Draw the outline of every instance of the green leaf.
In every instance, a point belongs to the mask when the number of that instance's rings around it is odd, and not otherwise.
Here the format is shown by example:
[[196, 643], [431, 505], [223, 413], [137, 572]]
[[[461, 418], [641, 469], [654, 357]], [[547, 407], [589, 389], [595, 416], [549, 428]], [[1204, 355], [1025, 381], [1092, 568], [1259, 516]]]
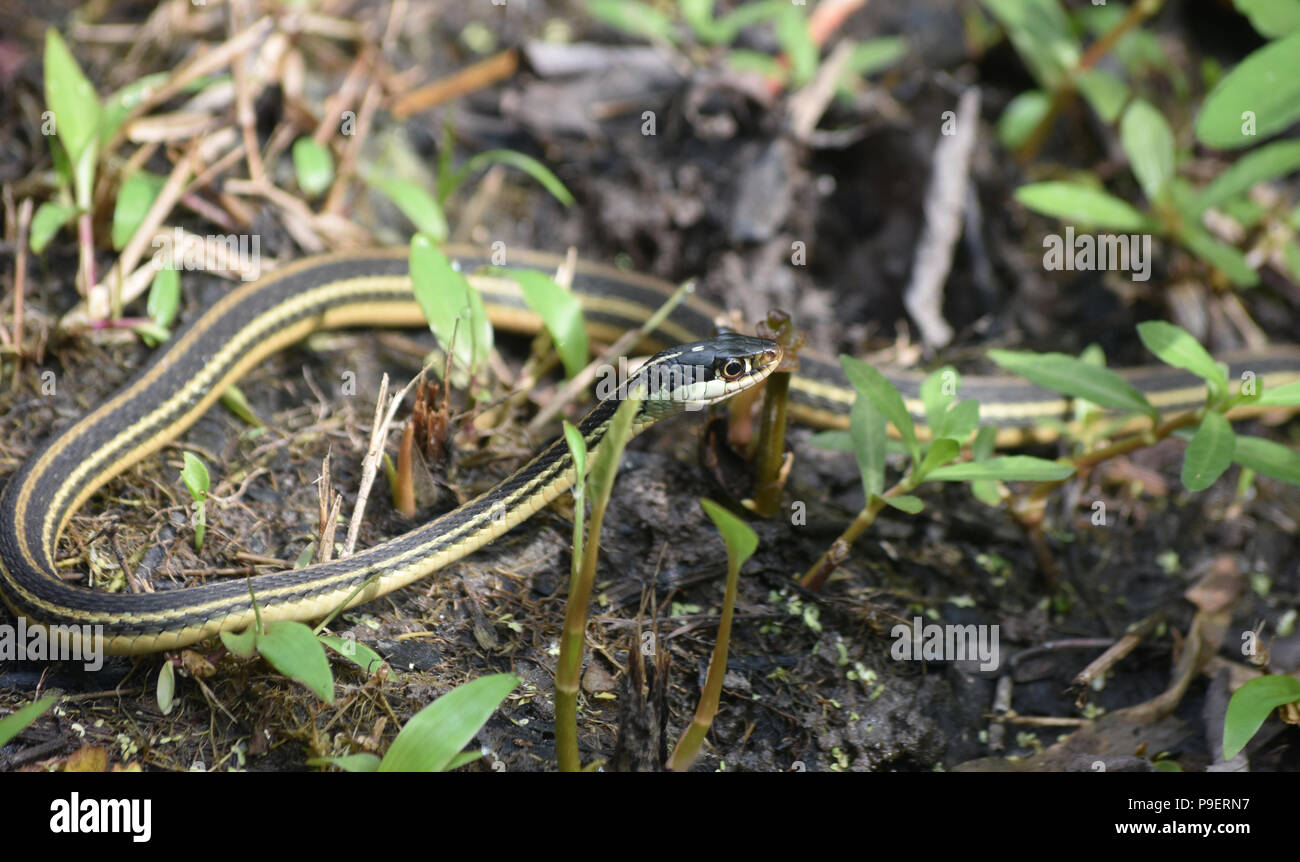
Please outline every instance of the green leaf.
[[798, 87], [811, 81], [817, 70], [819, 59], [819, 50], [810, 33], [807, 19], [802, 7], [791, 4], [785, 7], [784, 11], [776, 20], [776, 37], [789, 61], [793, 81]]
[[992, 456], [996, 446], [997, 430], [996, 426], [987, 425], [980, 428], [972, 444], [972, 454], [975, 461], [983, 460]]
[[915, 466], [921, 464], [921, 449], [916, 435], [913, 421], [897, 389], [878, 370], [859, 359], [846, 355], [841, 355], [841, 366], [850, 383], [860, 394], [865, 395], [895, 428], [900, 434]]
[[574, 201], [573, 195], [561, 181], [540, 161], [517, 151], [504, 149], [495, 149], [480, 153], [471, 158], [457, 171], [440, 192], [440, 201], [445, 201], [447, 197], [463, 184], [470, 174], [491, 164], [498, 163], [519, 169], [534, 179], [565, 207], [570, 206]]
[[190, 494], [196, 501], [205, 499], [210, 488], [210, 476], [205, 464], [196, 456], [187, 451], [182, 454], [184, 463], [180, 475]]
[[1146, 101], [1138, 99], [1132, 102], [1124, 113], [1120, 128], [1121, 142], [1129, 158], [1131, 168], [1148, 200], [1154, 202], [1163, 199], [1174, 175], [1175, 159], [1173, 133], [1162, 114]]
[[1015, 192], [1015, 199], [1029, 209], [1076, 224], [1125, 232], [1147, 232], [1155, 226], [1146, 216], [1121, 199], [1093, 187], [1074, 182], [1052, 181], [1031, 184], [1019, 187]]
[[1171, 366], [1184, 369], [1206, 380], [1213, 398], [1227, 391], [1227, 383], [1225, 369], [1212, 358], [1194, 337], [1179, 327], [1165, 321], [1153, 320], [1138, 324], [1138, 334], [1144, 345], [1162, 361]]
[[482, 366], [493, 347], [493, 333], [479, 294], [462, 274], [453, 267], [445, 255], [435, 247], [428, 237], [418, 234], [412, 238], [410, 246], [410, 269], [415, 297], [444, 351], [450, 350], [454, 333], [454, 353], [463, 368], [471, 372]]
[[746, 523], [724, 507], [707, 498], [700, 498], [700, 504], [720, 533], [726, 547], [729, 560], [729, 569], [739, 569], [752, 555], [758, 546], [758, 539], [753, 529]]
[[563, 429], [566, 442], [573, 456], [575, 470], [574, 489], [575, 496], [580, 496], [587, 474], [587, 451], [586, 442], [580, 430], [570, 422], [563, 420]]
[[344, 638], [331, 635], [317, 634], [316, 638], [322, 643], [338, 654], [356, 665], [367, 674], [374, 674], [381, 666], [389, 664], [383, 657], [370, 647], [351, 638]]
[[1204, 100], [1196, 126], [1196, 137], [1202, 144], [1219, 149], [1233, 149], [1247, 146], [1286, 128], [1300, 118], [1300, 30], [1255, 51], [1225, 75]]
[[255, 627], [251, 627], [244, 631], [239, 633], [227, 631], [220, 632], [220, 639], [229, 651], [242, 658], [251, 658], [256, 652], [256, 638], [257, 632]]
[[308, 765], [314, 766], [329, 765], [334, 765], [348, 772], [368, 773], [378, 771], [381, 762], [379, 756], [369, 753], [356, 754], [333, 757], [312, 758], [307, 761]]
[[240, 420], [253, 427], [260, 427], [264, 424], [257, 415], [247, 397], [238, 386], [232, 384], [223, 390], [220, 399], [220, 403]]
[[1253, 403], [1260, 406], [1300, 406], [1300, 380], [1279, 386], [1264, 389], [1259, 398]]
[[1300, 485], [1300, 452], [1272, 441], [1256, 437], [1238, 436], [1236, 439], [1233, 459], [1238, 465], [1292, 484]]
[[834, 429], [815, 433], [809, 440], [811, 444], [819, 448], [830, 451], [837, 451], [852, 452], [856, 451], [856, 445], [849, 431]]
[[865, 77], [894, 65], [906, 55], [908, 48], [907, 41], [902, 37], [885, 37], [863, 41], [853, 47], [846, 65], [850, 73]]
[[1109, 72], [1094, 68], [1081, 71], [1076, 77], [1076, 84], [1093, 109], [1108, 126], [1115, 122], [1129, 97], [1129, 88], [1125, 82]]
[[1259, 33], [1267, 38], [1272, 39], [1284, 36], [1300, 28], [1300, 0], [1234, 0], [1237, 10], [1248, 17], [1252, 25]]
[[553, 279], [543, 273], [531, 270], [513, 270], [506, 274], [519, 284], [527, 305], [541, 317], [561, 358], [567, 377], [572, 378], [581, 371], [587, 362], [589, 347], [581, 303], [573, 292], [561, 286]]
[[179, 273], [169, 266], [158, 270], [152, 282], [146, 306], [147, 314], [154, 323], [163, 328], [169, 328], [174, 321], [179, 308], [180, 298], [180, 288]]
[[1049, 109], [1051, 101], [1049, 95], [1040, 90], [1029, 90], [1019, 94], [1010, 101], [998, 121], [997, 132], [1000, 143], [1007, 149], [1016, 149], [1025, 141], [1046, 115]]
[[738, 72], [745, 73], [756, 73], [768, 78], [781, 79], [785, 76], [786, 71], [774, 57], [760, 52], [737, 49], [728, 52], [724, 60], [728, 66]]
[[919, 389], [919, 393], [926, 415], [927, 423], [933, 436], [942, 436], [942, 430], [945, 424], [947, 410], [955, 399], [959, 380], [956, 371], [949, 365], [930, 373], [923, 381]]
[[333, 703], [334, 698], [332, 673], [324, 649], [310, 628], [301, 622], [289, 620], [281, 620], [268, 625], [256, 639], [257, 652], [282, 674], [302, 684], [328, 703]]
[[1240, 251], [1213, 238], [1210, 234], [1194, 224], [1184, 223], [1180, 229], [1179, 240], [1190, 250], [1198, 256], [1223, 272], [1235, 285], [1243, 287], [1252, 287], [1258, 284], [1259, 278]]
[[1225, 717], [1223, 751], [1225, 760], [1230, 760], [1242, 751], [1274, 709], [1283, 705], [1300, 701], [1300, 680], [1285, 675], [1264, 675], [1249, 681], [1234, 692], [1229, 702]]
[[1235, 436], [1230, 423], [1222, 414], [1211, 411], [1206, 414], [1186, 450], [1181, 473], [1182, 484], [1190, 491], [1197, 492], [1204, 490], [1214, 483], [1231, 464], [1234, 450]]
[[513, 674], [496, 674], [479, 678], [456, 688], [440, 697], [411, 718], [398, 734], [379, 766], [379, 772], [435, 772], [446, 771], [491, 715], [520, 682]]
[[0, 749], [9, 743], [15, 736], [33, 723], [60, 699], [58, 695], [50, 695], [32, 703], [25, 705], [12, 714], [0, 719]]
[[483, 751], [469, 750], [460, 753], [448, 764], [445, 771], [453, 771], [458, 768], [473, 762], [484, 756]]
[[960, 402], [950, 408], [945, 415], [945, 420], [941, 434], [961, 444], [965, 443], [971, 436], [979, 425], [980, 419], [980, 408], [977, 400], [969, 399]]
[[886, 422], [884, 414], [879, 411], [868, 397], [864, 397], [859, 391], [850, 410], [850, 439], [860, 472], [865, 499], [869, 500], [883, 491], [885, 479], [886, 433]]
[[891, 507], [909, 514], [916, 514], [923, 510], [924, 504], [920, 498], [912, 495], [899, 495], [892, 497], [883, 497], [885, 503]]
[[57, 31], [52, 28], [46, 30], [44, 66], [46, 104], [54, 114], [56, 132], [70, 160], [74, 165], [82, 160], [87, 151], [94, 153], [100, 118], [100, 105], [94, 89]]
[[631, 437], [632, 420], [639, 408], [637, 393], [632, 393], [620, 405], [613, 418], [590, 463], [587, 485], [587, 493], [594, 507], [600, 501], [608, 501], [624, 447]]
[[124, 181], [119, 191], [114, 209], [111, 234], [113, 249], [120, 251], [137, 231], [164, 185], [165, 179], [144, 170], [138, 170]]
[[328, 189], [334, 180], [334, 164], [332, 154], [328, 148], [316, 142], [313, 138], [304, 136], [297, 139], [292, 146], [292, 158], [299, 188], [310, 197], [316, 197]]
[[980, 461], [959, 463], [938, 468], [926, 476], [926, 481], [961, 481], [984, 480], [1019, 481], [1058, 481], [1067, 478], [1075, 472], [1073, 466], [1028, 456], [1015, 455], [995, 457]]
[[1077, 67], [1081, 56], [1081, 48], [1063, 8], [1057, 0], [984, 0], [984, 4], [1003, 27], [1016, 50], [1038, 83], [1045, 89], [1053, 89], [1062, 82], [1066, 72]]
[[174, 664], [169, 660], [164, 660], [156, 686], [156, 699], [161, 713], [165, 716], [170, 714], [174, 706], [175, 679]]
[[1037, 353], [1024, 351], [990, 350], [989, 357], [1001, 367], [1042, 387], [1112, 409], [1139, 412], [1158, 419], [1158, 412], [1136, 388], [1113, 371], [1061, 353]]
[[919, 480], [927, 480], [932, 473], [955, 458], [960, 454], [961, 447], [956, 441], [946, 438], [940, 438], [932, 442], [916, 474]]
[[1217, 176], [1200, 194], [1198, 199], [1201, 209], [1219, 206], [1230, 199], [1247, 192], [1257, 184], [1288, 175], [1300, 167], [1300, 141], [1287, 141], [1272, 142], [1249, 152]]
[[29, 243], [31, 250], [38, 255], [42, 254], [48, 244], [62, 227], [72, 221], [77, 214], [76, 208], [52, 202], [44, 202], [37, 208], [30, 224]]
[[591, 16], [610, 26], [636, 36], [674, 42], [675, 36], [671, 20], [665, 15], [647, 4], [633, 0], [586, 0], [586, 9]]
[[418, 231], [437, 241], [445, 240], [448, 234], [448, 228], [442, 208], [434, 196], [417, 183], [371, 174], [366, 177], [367, 185], [389, 198], [408, 219], [414, 224]]

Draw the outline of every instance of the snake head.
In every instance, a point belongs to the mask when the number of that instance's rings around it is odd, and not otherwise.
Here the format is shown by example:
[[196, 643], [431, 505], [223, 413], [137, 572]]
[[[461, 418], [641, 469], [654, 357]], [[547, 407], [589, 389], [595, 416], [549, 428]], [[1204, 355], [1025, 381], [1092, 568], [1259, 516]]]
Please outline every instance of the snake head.
[[637, 381], [646, 385], [641, 394], [649, 410], [660, 413], [700, 410], [759, 384], [776, 369], [782, 359], [782, 348], [776, 341], [732, 333], [725, 333], [712, 338], [667, 349], [653, 356], [637, 373]]

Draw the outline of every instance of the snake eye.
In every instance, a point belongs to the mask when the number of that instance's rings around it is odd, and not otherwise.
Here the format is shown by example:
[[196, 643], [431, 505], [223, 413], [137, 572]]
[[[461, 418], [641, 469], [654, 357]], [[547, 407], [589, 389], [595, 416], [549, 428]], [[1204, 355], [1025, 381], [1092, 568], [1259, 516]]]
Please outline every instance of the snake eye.
[[737, 379], [744, 373], [745, 369], [744, 363], [737, 359], [731, 359], [726, 362], [722, 370], [724, 376], [729, 379]]

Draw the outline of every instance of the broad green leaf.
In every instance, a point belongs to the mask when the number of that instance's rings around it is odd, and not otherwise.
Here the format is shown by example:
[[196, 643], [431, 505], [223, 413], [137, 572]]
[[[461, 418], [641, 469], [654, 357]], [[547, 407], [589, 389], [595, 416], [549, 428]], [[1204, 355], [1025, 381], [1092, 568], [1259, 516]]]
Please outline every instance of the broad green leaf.
[[1283, 705], [1300, 701], [1300, 680], [1285, 675], [1264, 675], [1249, 681], [1234, 692], [1229, 702], [1224, 721], [1224, 733], [1223, 752], [1225, 760], [1230, 760], [1242, 751], [1274, 709]]
[[1213, 359], [1194, 337], [1179, 327], [1166, 321], [1152, 320], [1137, 324], [1139, 336], [1145, 346], [1166, 364], [1189, 371], [1205, 380], [1213, 393], [1224, 393], [1227, 388], [1226, 374], [1223, 367]]
[[304, 136], [297, 139], [292, 146], [292, 156], [298, 187], [310, 197], [318, 196], [329, 188], [334, 179], [334, 164], [332, 154], [328, 148], [316, 142], [313, 138]]
[[1204, 490], [1214, 483], [1231, 464], [1234, 450], [1235, 436], [1230, 423], [1222, 414], [1211, 411], [1206, 414], [1186, 450], [1181, 473], [1182, 484], [1190, 491], [1197, 492]]
[[35, 254], [40, 255], [61, 228], [72, 221], [77, 213], [76, 208], [52, 202], [44, 202], [36, 210], [29, 227], [29, 246]]
[[50, 695], [39, 700], [25, 705], [12, 714], [0, 719], [0, 748], [6, 745], [19, 733], [33, 723], [60, 699], [58, 695]]
[[1202, 209], [1221, 205], [1230, 199], [1246, 193], [1257, 184], [1288, 175], [1300, 168], [1300, 141], [1287, 140], [1269, 143], [1249, 152], [1221, 173], [1199, 194], [1198, 201]]
[[1300, 31], [1296, 31], [1253, 52], [1225, 75], [1204, 100], [1196, 126], [1196, 138], [1205, 145], [1221, 149], [1235, 149], [1253, 144], [1292, 125], [1300, 116]]
[[1262, 406], [1300, 406], [1300, 380], [1275, 387], [1265, 388], [1258, 400], [1252, 403]]
[[955, 401], [960, 378], [951, 366], [945, 366], [928, 375], [920, 386], [919, 393], [926, 415], [927, 422], [934, 436], [942, 436], [942, 430], [945, 424], [945, 416], [950, 405]]
[[913, 421], [897, 389], [878, 370], [859, 359], [846, 355], [841, 355], [841, 366], [850, 383], [860, 394], [865, 395], [895, 428], [900, 434], [914, 464], [918, 466], [921, 462], [921, 449], [916, 435]]
[[1125, 82], [1109, 72], [1094, 68], [1090, 68], [1079, 73], [1076, 78], [1076, 84], [1093, 109], [1108, 126], [1115, 122], [1129, 97], [1129, 89]]
[[179, 273], [168, 266], [158, 270], [152, 282], [146, 306], [147, 314], [154, 323], [163, 328], [169, 328], [174, 321], [179, 308], [180, 296]]
[[1174, 175], [1175, 158], [1173, 133], [1162, 114], [1146, 101], [1138, 99], [1131, 103], [1124, 113], [1120, 127], [1121, 142], [1129, 158], [1131, 168], [1148, 200], [1154, 203], [1163, 198]]
[[1300, 29], [1300, 0], [1234, 0], [1237, 10], [1248, 17], [1253, 27], [1262, 35], [1270, 39], [1279, 38]]
[[1057, 481], [1065, 479], [1075, 472], [1072, 466], [1033, 457], [1013, 455], [995, 457], [980, 461], [954, 464], [938, 468], [926, 476], [926, 481], [961, 481], [984, 480], [1019, 481]]
[[206, 498], [210, 487], [210, 476], [205, 464], [196, 456], [187, 451], [183, 453], [183, 467], [180, 475], [191, 496], [197, 500]]
[[571, 205], [574, 201], [573, 195], [561, 181], [546, 166], [536, 159], [513, 150], [495, 149], [480, 153], [471, 158], [456, 172], [440, 194], [440, 200], [444, 201], [449, 194], [454, 192], [473, 172], [492, 164], [502, 164], [522, 170], [545, 188], [552, 196], [566, 207]]
[[883, 491], [885, 481], [886, 431], [886, 420], [884, 414], [879, 411], [870, 399], [858, 393], [851, 408], [849, 433], [852, 447], [859, 468], [864, 491], [864, 499], [868, 501]]
[[389, 198], [420, 232], [437, 241], [445, 240], [448, 234], [448, 228], [442, 208], [434, 196], [417, 183], [372, 174], [366, 177], [367, 185]]
[[990, 350], [989, 357], [1001, 367], [1042, 387], [1112, 409], [1139, 412], [1157, 419], [1159, 413], [1136, 388], [1113, 371], [1061, 353], [1037, 353], [1024, 351]]
[[946, 438], [940, 438], [932, 442], [920, 466], [916, 471], [918, 479], [927, 480], [931, 474], [943, 465], [947, 464], [959, 455], [961, 447], [956, 441]]
[[369, 753], [356, 754], [333, 757], [311, 758], [307, 762], [310, 766], [334, 765], [348, 772], [366, 773], [379, 771], [380, 761], [379, 756]]
[[165, 716], [170, 714], [174, 706], [175, 680], [174, 664], [169, 660], [164, 660], [156, 685], [156, 699], [161, 713]]
[[454, 338], [454, 353], [463, 368], [472, 371], [482, 366], [492, 349], [493, 335], [481, 298], [462, 273], [453, 268], [449, 260], [426, 236], [418, 234], [412, 238], [410, 246], [410, 269], [415, 297], [443, 350], [450, 350]]
[[479, 678], [454, 689], [435, 700], [410, 719], [398, 734], [379, 766], [379, 772], [435, 772], [446, 771], [491, 715], [520, 682], [513, 674], [496, 674]]
[[997, 131], [999, 142], [1008, 149], [1018, 148], [1038, 125], [1049, 110], [1051, 100], [1048, 94], [1040, 90], [1028, 90], [1015, 96], [1004, 110], [998, 122]]
[[145, 170], [139, 170], [129, 176], [123, 183], [118, 193], [114, 209], [111, 233], [113, 248], [120, 251], [137, 231], [165, 183], [165, 179]]
[[1252, 287], [1258, 284], [1259, 276], [1251, 267], [1243, 254], [1234, 247], [1225, 244], [1212, 237], [1208, 232], [1193, 224], [1183, 224], [1181, 229], [1179, 238], [1184, 245], [1202, 259], [1221, 270], [1235, 285], [1243, 287]]
[[332, 650], [355, 664], [367, 674], [374, 674], [381, 666], [389, 664], [383, 657], [370, 647], [353, 639], [330, 635], [318, 634], [317, 639]]
[[758, 537], [750, 526], [724, 507], [707, 498], [700, 498], [700, 504], [718, 530], [724, 542], [729, 560], [729, 569], [733, 568], [737, 570], [751, 557], [758, 545]]
[[585, 5], [588, 13], [601, 22], [635, 36], [664, 40], [670, 42], [675, 41], [672, 22], [666, 15], [651, 6], [636, 0], [586, 0]]
[[1292, 484], [1300, 485], [1300, 452], [1286, 446], [1261, 438], [1245, 436], [1237, 436], [1232, 460], [1241, 466]]
[[899, 495], [892, 497], [883, 497], [885, 503], [891, 507], [909, 514], [916, 514], [923, 510], [924, 504], [920, 498], [912, 495]]
[[1015, 199], [1029, 209], [1076, 224], [1125, 232], [1148, 232], [1153, 226], [1149, 219], [1126, 202], [1106, 192], [1076, 182], [1052, 181], [1020, 186], [1015, 192]]
[[220, 638], [228, 650], [234, 654], [243, 658], [251, 658], [256, 652], [256, 637], [257, 633], [255, 627], [251, 627], [246, 630], [238, 633], [227, 631], [220, 632]]
[[478, 750], [467, 750], [457, 755], [447, 766], [445, 771], [451, 771], [473, 762], [483, 757], [484, 753]]
[[305, 686], [331, 705], [334, 701], [333, 680], [328, 659], [321, 644], [308, 626], [297, 621], [283, 620], [269, 624], [256, 640], [257, 651], [281, 673]]
[[70, 160], [74, 165], [81, 160], [86, 151], [95, 149], [101, 110], [97, 95], [64, 41], [57, 31], [52, 28], [46, 30], [44, 66], [46, 106], [54, 113], [56, 132]]
[[532, 270], [512, 270], [507, 275], [518, 283], [522, 291], [526, 304], [541, 317], [561, 358], [567, 377], [572, 378], [581, 371], [586, 364], [588, 356], [588, 340], [581, 303], [572, 291], [564, 288], [548, 275]]
[[952, 439], [960, 444], [964, 444], [971, 436], [979, 425], [980, 417], [979, 403], [971, 398], [960, 402], [950, 408], [944, 415], [944, 422], [939, 435]]

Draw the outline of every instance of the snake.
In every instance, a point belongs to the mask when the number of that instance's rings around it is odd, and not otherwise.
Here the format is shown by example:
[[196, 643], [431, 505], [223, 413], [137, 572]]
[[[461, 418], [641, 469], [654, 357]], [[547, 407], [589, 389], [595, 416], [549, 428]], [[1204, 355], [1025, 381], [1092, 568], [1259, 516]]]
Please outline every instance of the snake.
[[[76, 644], [91, 631], [108, 654], [137, 654], [181, 648], [221, 633], [282, 620], [312, 620], [370, 600], [441, 570], [497, 539], [567, 492], [575, 480], [575, 459], [563, 438], [556, 438], [489, 491], [409, 532], [343, 559], [249, 577], [246, 582], [212, 582], [150, 593], [108, 592], [71, 583], [56, 564], [57, 541], [72, 516], [103, 485], [183, 433], [237, 380], [272, 354], [319, 330], [361, 327], [411, 327], [427, 325], [412, 289], [407, 248], [320, 254], [295, 261], [230, 291], [171, 338], [125, 386], [85, 416], [40, 444], [0, 491], [0, 596], [17, 617], [45, 629], [50, 638]], [[612, 394], [596, 404], [577, 426], [590, 451], [601, 447], [617, 409], [629, 392], [637, 396], [633, 435], [669, 416], [716, 403], [762, 384], [783, 360], [783, 349], [773, 340], [718, 329], [724, 312], [692, 294], [649, 328], [645, 325], [676, 291], [676, 286], [652, 277], [580, 259], [571, 263], [571, 285], [590, 337], [611, 343], [630, 329], [646, 329], [638, 349], [657, 352]], [[1016, 377], [963, 376], [960, 394], [980, 402], [981, 422], [997, 425], [999, 446], [1050, 440], [1073, 414], [1072, 401]], [[493, 250], [447, 245], [441, 250], [477, 289], [494, 328], [533, 334], [545, 325], [510, 274], [520, 268], [555, 272], [567, 258], [542, 252], [510, 250], [505, 261]], [[834, 358], [801, 349], [788, 392], [789, 418], [820, 428], [846, 428], [855, 393]], [[1125, 370], [1122, 374], [1161, 411], [1172, 412], [1204, 404], [1205, 388], [1192, 374], [1165, 365]], [[1276, 346], [1225, 357], [1233, 374], [1251, 370], [1266, 388], [1300, 379], [1300, 348]], [[925, 429], [920, 372], [889, 369], [885, 375], [897, 386], [920, 429]]]

